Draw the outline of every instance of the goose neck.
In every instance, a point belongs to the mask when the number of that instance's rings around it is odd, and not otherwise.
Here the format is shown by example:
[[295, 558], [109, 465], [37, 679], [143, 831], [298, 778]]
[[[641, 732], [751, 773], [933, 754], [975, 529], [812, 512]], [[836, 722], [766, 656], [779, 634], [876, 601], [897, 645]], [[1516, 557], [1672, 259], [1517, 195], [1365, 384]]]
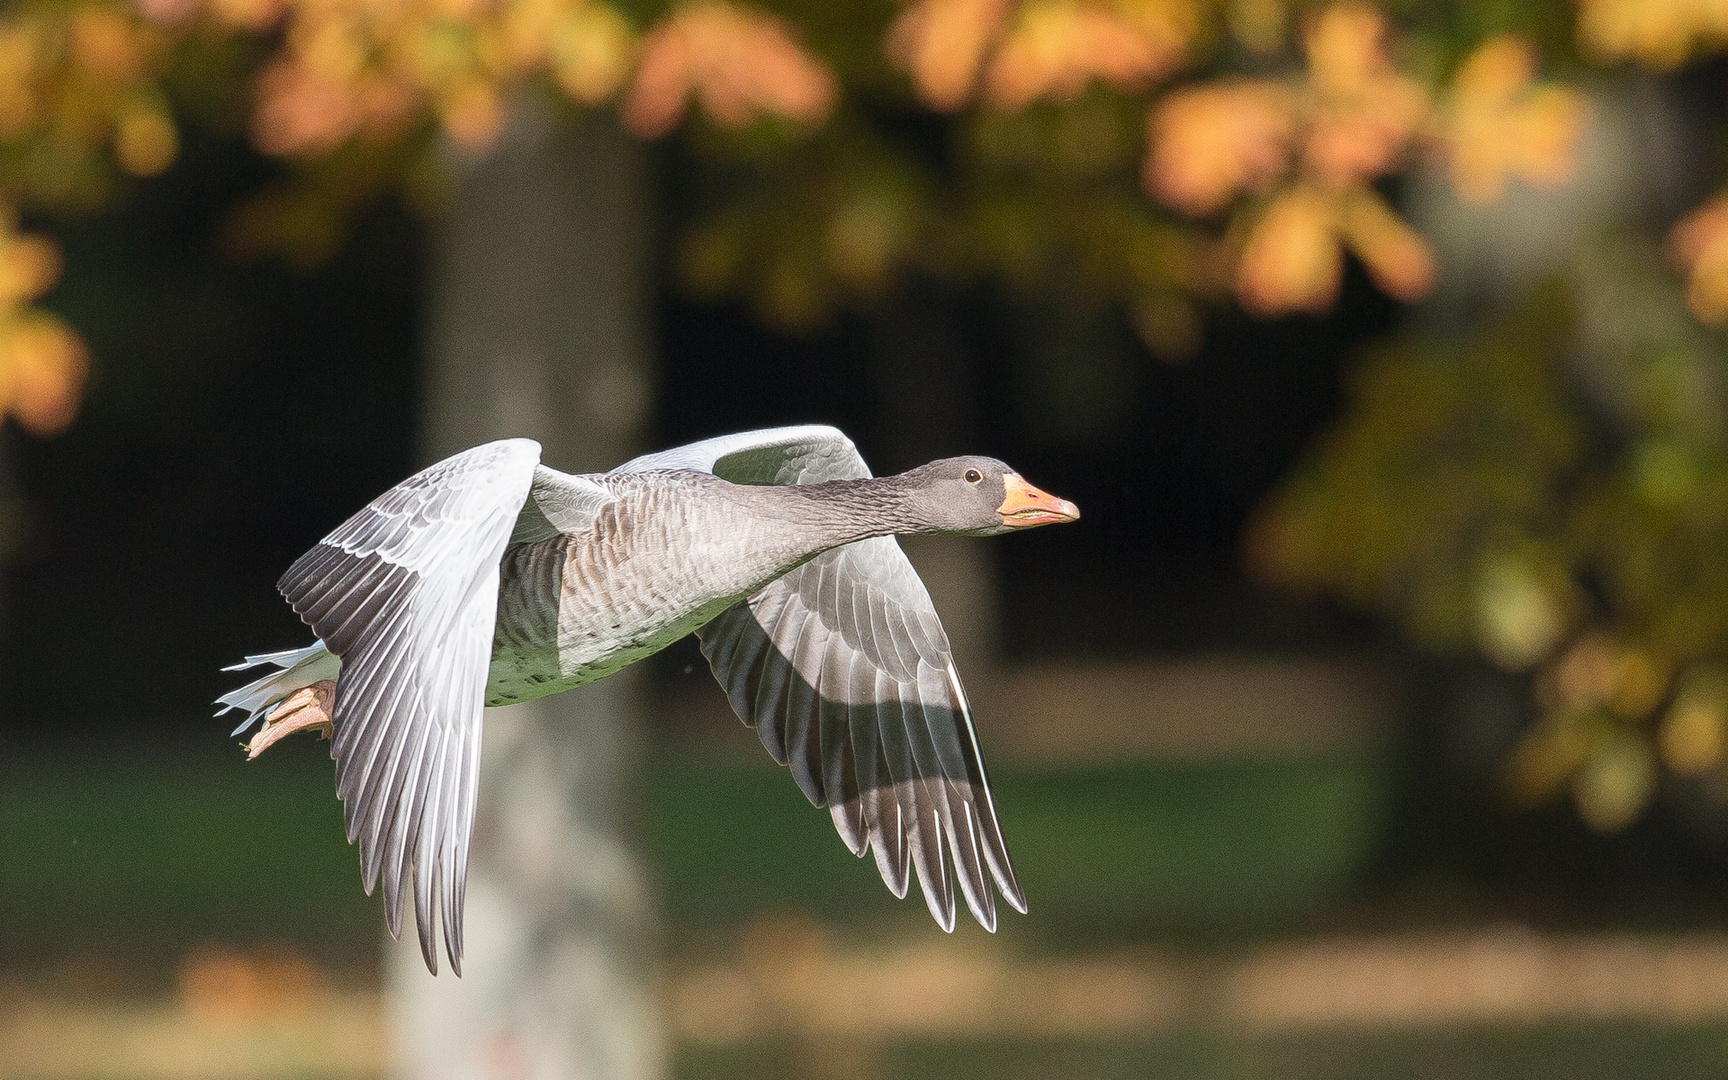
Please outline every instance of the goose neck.
[[937, 528], [917, 513], [907, 486], [898, 475], [795, 485], [779, 489], [797, 506], [796, 519], [819, 530], [824, 541], [832, 546], [877, 536], [914, 534], [934, 532]]

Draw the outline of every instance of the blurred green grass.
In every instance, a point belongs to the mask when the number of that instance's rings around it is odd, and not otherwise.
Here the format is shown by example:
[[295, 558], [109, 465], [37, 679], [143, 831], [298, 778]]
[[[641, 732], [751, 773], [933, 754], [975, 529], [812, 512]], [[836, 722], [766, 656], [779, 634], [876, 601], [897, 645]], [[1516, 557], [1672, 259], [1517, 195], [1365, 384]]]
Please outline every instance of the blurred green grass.
[[217, 757], [204, 750], [177, 756], [149, 746], [131, 758], [91, 757], [73, 748], [56, 755], [34, 754], [9, 762], [0, 780], [0, 951], [26, 960], [68, 951], [137, 947], [153, 951], [192, 941], [277, 939], [355, 943], [374, 938], [378, 913], [359, 887], [358, 861], [345, 842], [329, 761], [319, 747], [297, 746], [279, 763], [246, 764], [238, 752]]
[[1681, 1029], [1635, 1024], [1600, 1023], [1381, 1032], [1322, 1032], [1256, 1037], [1226, 1031], [1186, 1030], [1159, 1037], [1131, 1040], [961, 1040], [899, 1044], [873, 1051], [781, 1042], [722, 1048], [682, 1048], [673, 1075], [684, 1078], [749, 1076], [762, 1080], [814, 1076], [865, 1076], [920, 1080], [927, 1078], [991, 1077], [995, 1080], [1138, 1080], [1145, 1077], [1176, 1080], [1594, 1080], [1720, 1080], [1728, 1057], [1728, 1028], [1718, 1025]]
[[[1120, 931], [1139, 927], [1275, 921], [1308, 909], [1344, 888], [1375, 845], [1382, 816], [1383, 779], [1373, 757], [1355, 754], [1308, 758], [1190, 763], [1145, 762], [1079, 769], [996, 772], [992, 779], [1002, 823], [1035, 926], [1064, 933], [1087, 928]], [[890, 914], [909, 905], [923, 918], [918, 901], [897, 902], [882, 888], [872, 858], [851, 859], [823, 811], [811, 809], [783, 769], [709, 768], [689, 759], [669, 758], [656, 763], [649, 807], [649, 838], [662, 878], [662, 897], [674, 922], [740, 918], [774, 904], [799, 905], [819, 913]]]
[[[289, 939], [341, 950], [376, 948], [380, 912], [360, 888], [357, 857], [344, 840], [325, 744], [309, 742], [278, 750], [276, 761], [145, 752], [127, 759], [38, 754], [10, 762], [0, 778], [0, 949], [13, 956], [195, 940]], [[1211, 920], [1275, 920], [1310, 908], [1343, 888], [1374, 846], [1384, 784], [1372, 757], [1344, 756], [1289, 760], [1130, 764], [1061, 771], [1005, 771], [994, 778], [1003, 823], [1033, 911], [1028, 927], [1060, 935], [1078, 927], [1123, 929]], [[879, 884], [872, 860], [849, 857], [825, 813], [809, 807], [784, 769], [711, 765], [691, 755], [664, 755], [651, 764], [642, 812], [649, 849], [666, 914], [674, 927], [724, 925], [773, 907], [799, 906], [824, 919], [923, 918], [921, 903], [895, 901]]]

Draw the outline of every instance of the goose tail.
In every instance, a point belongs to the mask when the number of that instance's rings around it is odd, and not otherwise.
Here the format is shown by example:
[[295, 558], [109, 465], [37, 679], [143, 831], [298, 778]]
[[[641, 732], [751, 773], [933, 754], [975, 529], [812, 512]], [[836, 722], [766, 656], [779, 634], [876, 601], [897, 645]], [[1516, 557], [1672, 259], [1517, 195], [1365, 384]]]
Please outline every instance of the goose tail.
[[245, 710], [246, 716], [232, 734], [236, 738], [254, 724], [261, 714], [297, 690], [324, 680], [335, 680], [340, 670], [340, 660], [328, 651], [321, 640], [304, 648], [247, 656], [243, 662], [221, 669], [225, 671], [240, 671], [271, 664], [275, 670], [217, 698], [217, 716], [235, 709]]

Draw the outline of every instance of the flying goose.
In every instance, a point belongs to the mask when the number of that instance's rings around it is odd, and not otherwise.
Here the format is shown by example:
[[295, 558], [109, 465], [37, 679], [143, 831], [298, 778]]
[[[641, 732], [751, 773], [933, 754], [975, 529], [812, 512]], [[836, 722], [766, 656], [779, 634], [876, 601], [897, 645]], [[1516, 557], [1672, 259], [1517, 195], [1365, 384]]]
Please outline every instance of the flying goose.
[[991, 880], [1017, 912], [1027, 908], [1004, 845], [967, 701], [930, 596], [892, 536], [925, 533], [988, 535], [1079, 518], [1076, 506], [1035, 489], [1000, 461], [984, 457], [946, 458], [892, 477], [873, 478], [851, 440], [832, 426], [794, 426], [722, 436], [635, 459], [605, 474], [568, 475], [539, 464], [540, 445], [521, 437], [480, 445], [437, 463], [382, 494], [295, 561], [277, 587], [319, 639], [306, 648], [254, 656], [227, 671], [269, 665], [274, 671], [217, 700], [247, 713], [235, 736], [268, 713], [247, 749], [252, 757], [290, 731], [316, 727], [330, 734], [348, 839], [359, 844], [366, 891], [382, 875], [387, 926], [394, 937], [410, 885], [425, 964], [436, 974], [435, 894], [451, 966], [460, 975], [466, 861], [474, 810], [484, 707], [526, 701], [600, 679], [693, 632], [734, 709], [815, 806], [827, 806], [841, 838], [856, 856], [871, 850], [888, 889], [903, 899], [913, 868], [930, 912], [945, 931], [955, 927], [951, 859], [968, 909], [990, 931], [996, 922]]

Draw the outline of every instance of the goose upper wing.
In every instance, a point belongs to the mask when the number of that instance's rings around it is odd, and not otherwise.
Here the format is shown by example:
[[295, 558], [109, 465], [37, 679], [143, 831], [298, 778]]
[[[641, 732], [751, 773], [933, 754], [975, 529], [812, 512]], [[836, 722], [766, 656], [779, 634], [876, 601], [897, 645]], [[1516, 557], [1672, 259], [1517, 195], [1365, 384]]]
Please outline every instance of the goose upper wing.
[[[438, 463], [382, 494], [297, 560], [277, 583], [282, 595], [342, 662], [333, 708], [333, 755], [349, 841], [358, 841], [367, 892], [382, 871], [387, 923], [393, 936], [399, 931], [401, 897], [412, 881], [420, 942], [429, 969], [437, 972], [434, 894], [442, 908], [445, 943], [454, 970], [460, 973], [466, 861], [478, 779], [483, 700], [494, 632], [500, 560], [519, 518], [547, 520], [562, 474], [538, 468], [539, 444], [514, 438], [477, 447]], [[530, 489], [553, 493], [530, 501]]]
[[623, 473], [660, 469], [686, 469], [711, 473], [738, 484], [792, 484], [867, 477], [871, 473], [849, 438], [835, 428], [823, 424], [780, 427], [720, 436], [635, 458], [611, 471]]
[[[996, 920], [991, 878], [1016, 910], [1027, 909], [1004, 844], [972, 720], [948, 641], [925, 588], [892, 536], [856, 542], [820, 555], [717, 617], [699, 632], [702, 648], [739, 717], [753, 726], [775, 761], [788, 765], [811, 803], [828, 806], [839, 834], [856, 855], [872, 849], [884, 881], [897, 896], [904, 896], [914, 867], [928, 906], [939, 924], [951, 931], [957, 912], [947, 864], [953, 861], [968, 908], [980, 923], [993, 931]], [[718, 437], [634, 460], [619, 469], [696, 468], [738, 483], [785, 484], [866, 477], [870, 471], [849, 439], [831, 426], [800, 426]]]

